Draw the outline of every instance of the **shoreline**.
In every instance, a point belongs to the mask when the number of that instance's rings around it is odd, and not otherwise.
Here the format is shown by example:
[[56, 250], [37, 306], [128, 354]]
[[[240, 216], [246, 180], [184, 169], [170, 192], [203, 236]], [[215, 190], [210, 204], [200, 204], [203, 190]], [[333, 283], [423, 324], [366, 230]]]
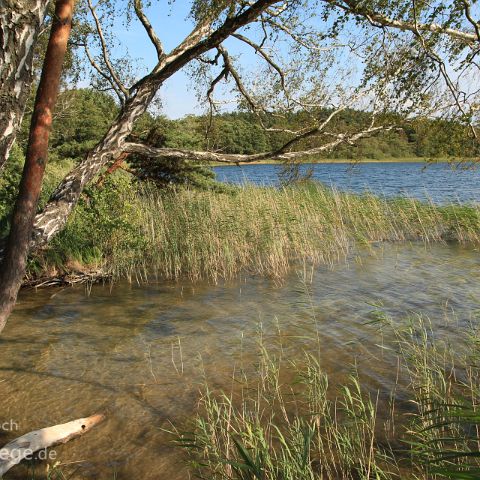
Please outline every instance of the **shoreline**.
[[[441, 158], [413, 157], [409, 157], [405, 158], [370, 159], [316, 159], [309, 161], [301, 161], [297, 163], [309, 165], [316, 164], [350, 164], [385, 163], [423, 163], [428, 164], [443, 163], [447, 163], [451, 162], [455, 163], [470, 162], [476, 162], [479, 160], [471, 159]], [[207, 162], [208, 166], [214, 167], [221, 166], [228, 166], [261, 165], [280, 165], [284, 162], [280, 160], [258, 160], [260, 161], [231, 163], [217, 162]]]
[[[315, 181], [305, 185], [299, 184], [287, 189], [261, 188], [252, 185], [237, 189], [234, 196], [212, 191], [198, 191], [184, 190], [145, 194], [136, 190], [128, 191], [134, 202], [127, 210], [108, 211], [110, 217], [99, 226], [91, 221], [93, 210], [83, 210], [74, 219], [77, 223], [68, 225], [72, 230], [50, 247], [37, 253], [33, 268], [28, 271], [23, 287], [34, 288], [108, 282], [114, 279], [135, 277], [146, 278], [151, 274], [166, 280], [204, 280], [231, 279], [246, 272], [280, 278], [299, 257], [319, 266], [333, 261], [355, 246], [392, 241], [454, 242], [480, 245], [480, 218], [478, 206], [456, 204], [440, 205], [402, 197], [388, 198], [337, 191]], [[109, 220], [127, 217], [135, 221], [134, 228]], [[124, 205], [124, 195], [116, 197], [118, 205]], [[174, 232], [166, 243], [164, 232]], [[197, 242], [184, 241], [196, 234]], [[132, 230], [139, 239], [132, 243]], [[280, 255], [277, 239], [282, 238]], [[90, 236], [100, 239], [91, 244]], [[215, 246], [207, 249], [204, 245]]]

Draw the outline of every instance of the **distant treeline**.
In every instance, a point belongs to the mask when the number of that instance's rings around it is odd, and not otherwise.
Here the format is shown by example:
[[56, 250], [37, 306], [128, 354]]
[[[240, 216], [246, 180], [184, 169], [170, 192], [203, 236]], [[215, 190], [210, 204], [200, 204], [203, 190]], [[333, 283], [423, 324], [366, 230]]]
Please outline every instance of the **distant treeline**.
[[[291, 136], [281, 133], [268, 133], [260, 126], [256, 117], [252, 113], [236, 112], [218, 115], [213, 117], [189, 115], [179, 120], [170, 120], [163, 116], [144, 115], [135, 128], [134, 135], [158, 146], [246, 154], [259, 153], [277, 149]], [[410, 120], [394, 115], [378, 116], [377, 123], [394, 124], [400, 128], [390, 132], [363, 139], [354, 145], [345, 144], [319, 158], [366, 159], [375, 159], [423, 157], [437, 158], [450, 157], [472, 157], [478, 155], [478, 149], [463, 126], [452, 121], [417, 118]], [[109, 95], [90, 89], [78, 89], [62, 92], [53, 127], [49, 161], [76, 160], [96, 144], [118, 113], [118, 106]], [[369, 124], [371, 116], [367, 113], [350, 109], [340, 113], [328, 127], [328, 131], [334, 133], [356, 132]], [[305, 127], [310, 120], [304, 112], [298, 112], [285, 117], [273, 116], [264, 118], [265, 126], [295, 130]], [[325, 142], [328, 137], [309, 139], [295, 147], [301, 149], [318, 145]], [[29, 118], [25, 118], [23, 133], [18, 140], [21, 151], [26, 143]], [[318, 113], [320, 118], [328, 116], [330, 111], [326, 109]]]

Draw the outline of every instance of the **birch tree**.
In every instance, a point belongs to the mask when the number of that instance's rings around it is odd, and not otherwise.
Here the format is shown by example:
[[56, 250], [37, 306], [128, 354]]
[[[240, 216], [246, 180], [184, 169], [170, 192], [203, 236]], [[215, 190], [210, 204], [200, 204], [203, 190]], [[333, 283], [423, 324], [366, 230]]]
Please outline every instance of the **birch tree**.
[[[192, 0], [189, 19], [193, 26], [191, 32], [170, 51], [165, 50], [161, 37], [152, 24], [152, 15], [168, 15], [168, 2], [132, 0], [113, 2], [109, 0], [84, 0], [81, 4], [81, 24], [87, 26], [83, 40], [84, 56], [98, 85], [116, 96], [121, 111], [99, 143], [61, 181], [43, 210], [36, 216], [31, 243], [32, 249], [44, 246], [62, 229], [84, 188], [119, 159], [131, 153], [151, 158], [187, 159], [193, 161], [247, 162], [268, 158], [287, 160], [314, 155], [396, 127], [378, 123], [378, 113], [384, 111], [451, 115], [469, 127], [473, 138], [477, 138], [479, 77], [477, 58], [480, 48], [478, 6], [466, 0], [438, 0], [431, 2], [416, 0], [234, 0]], [[274, 151], [253, 155], [230, 155], [214, 151], [195, 151], [161, 148], [134, 139], [131, 135], [135, 124], [153, 103], [166, 81], [183, 69], [189, 71], [213, 120], [221, 104], [233, 100], [253, 114], [262, 128], [285, 139]], [[138, 23], [155, 52], [156, 60], [145, 75], [129, 71], [114, 54], [121, 39], [111, 27], [120, 16]], [[335, 118], [347, 108], [357, 108], [367, 111], [371, 120], [363, 129], [341, 132], [335, 131]], [[299, 128], [291, 131], [268, 120], [302, 111], [306, 122]], [[249, 49], [257, 60], [252, 64], [238, 51]]]
[[[126, 84], [109, 51], [107, 37], [102, 21], [111, 14], [112, 6], [108, 0], [101, 0], [97, 3], [87, 0], [85, 6], [98, 47], [96, 56], [89, 48], [89, 40], [85, 41], [85, 55], [93, 70], [118, 97], [121, 108], [120, 114], [103, 138], [61, 182], [43, 211], [36, 216], [32, 246], [36, 248], [45, 244], [62, 228], [85, 186], [121, 154], [132, 152], [139, 154], [223, 161], [249, 161], [244, 157], [227, 157], [214, 152], [195, 152], [155, 150], [150, 146], [128, 141], [136, 121], [147, 109], [167, 79], [183, 68], [198, 64], [210, 68], [210, 82], [205, 94], [211, 105], [213, 92], [220, 83], [227, 80], [233, 83], [244, 104], [258, 116], [260, 122], [267, 109], [279, 108], [277, 98], [282, 97], [287, 109], [310, 109], [312, 122], [303, 129], [291, 133], [291, 138], [277, 152], [267, 152], [249, 159], [272, 158], [282, 159], [308, 155], [316, 151], [294, 150], [308, 137], [321, 135], [327, 140], [320, 149], [325, 150], [382, 130], [383, 126], [377, 125], [373, 114], [371, 126], [363, 132], [341, 135], [327, 130], [330, 120], [347, 105], [360, 105], [361, 98], [369, 100], [369, 109], [375, 113], [378, 103], [414, 105], [422, 94], [425, 98], [427, 87], [439, 86], [438, 78], [442, 76], [452, 97], [446, 108], [459, 110], [476, 136], [477, 93], [476, 82], [469, 93], [464, 92], [461, 78], [451, 80], [446, 57], [455, 57], [451, 69], [462, 69], [460, 74], [465, 75], [477, 67], [476, 58], [479, 48], [478, 21], [468, 0], [452, 0], [429, 3], [406, 0], [399, 2], [378, 2], [371, 0], [300, 0], [216, 1], [192, 1], [191, 17], [195, 23], [191, 33], [170, 52], [166, 52], [141, 0], [134, 0], [115, 7], [122, 15], [131, 14], [145, 29], [145, 40], [151, 42], [157, 54], [157, 62], [147, 75]], [[262, 93], [250, 91], [226, 44], [233, 40], [249, 45], [264, 63], [269, 74], [278, 76], [274, 83], [264, 82]], [[359, 78], [358, 85], [345, 88], [340, 84], [349, 74], [336, 78], [332, 75], [335, 59], [342, 55], [342, 49], [357, 57], [357, 63], [363, 64], [360, 70], [349, 75]], [[296, 59], [294, 72], [278, 63], [273, 52], [275, 42], [288, 44], [291, 61]], [[315, 118], [314, 110], [328, 105], [332, 110], [332, 116], [326, 119]], [[160, 2], [149, 2], [150, 11], [157, 15], [165, 14], [166, 7]], [[329, 82], [339, 84], [341, 92], [332, 90], [322, 99], [322, 90]], [[297, 99], [292, 92], [300, 92]], [[343, 102], [335, 101], [342, 95]]]
[[[327, 141], [318, 151], [328, 150], [343, 142], [351, 142], [368, 135], [377, 133], [385, 127], [375, 124], [375, 114], [370, 126], [363, 131], [344, 135], [327, 130], [330, 121], [343, 109], [368, 96], [367, 88], [359, 90], [352, 86], [323, 89], [327, 84], [323, 71], [318, 71], [322, 64], [326, 69], [334, 57], [336, 47], [331, 45], [323, 48], [320, 41], [322, 32], [304, 32], [301, 20], [309, 16], [309, 8], [305, 9], [305, 2], [291, 1], [259, 0], [254, 2], [237, 1], [233, 2], [207, 1], [193, 2], [191, 17], [195, 25], [189, 35], [169, 52], [165, 51], [160, 37], [154, 30], [141, 1], [130, 2], [131, 12], [144, 29], [146, 40], [151, 42], [157, 55], [157, 61], [148, 74], [127, 85], [112, 58], [102, 20], [109, 19], [109, 2], [95, 4], [87, 0], [87, 10], [97, 43], [96, 53], [92, 50], [90, 40], [85, 40], [85, 55], [93, 71], [118, 98], [121, 109], [119, 116], [100, 142], [64, 179], [55, 191], [45, 209], [37, 216], [32, 247], [37, 248], [44, 245], [62, 228], [85, 186], [121, 155], [130, 152], [147, 155], [167, 155], [179, 158], [212, 159], [223, 161], [254, 160], [270, 157], [280, 159], [318, 153], [314, 150], [292, 153], [292, 148], [311, 136], [322, 137]], [[247, 107], [254, 111], [260, 122], [269, 109], [280, 111], [280, 102], [274, 101], [270, 87], [276, 91], [284, 104], [284, 113], [294, 109], [310, 110], [311, 123], [298, 131], [290, 132], [290, 139], [278, 150], [250, 158], [221, 156], [212, 152], [194, 152], [155, 150], [151, 146], [129, 141], [134, 124], [145, 112], [167, 79], [184, 67], [193, 68], [205, 66], [206, 96], [214, 106], [213, 94], [217, 86], [225, 80], [229, 81]], [[244, 44], [258, 53], [268, 71], [273, 83], [266, 83], [259, 92], [251, 92], [226, 44], [231, 40]], [[296, 69], [285, 69], [276, 64], [274, 55], [267, 52], [275, 38], [279, 39], [296, 59]], [[315, 112], [326, 105], [333, 110], [327, 118], [319, 118]], [[157, 14], [163, 14], [158, 2], [151, 4]], [[257, 38], [246, 38], [249, 31]], [[334, 97], [343, 98], [337, 103]]]
[[22, 120], [33, 77], [33, 65], [34, 51], [50, 0], [0, 0], [0, 117], [0, 173], [8, 157]]

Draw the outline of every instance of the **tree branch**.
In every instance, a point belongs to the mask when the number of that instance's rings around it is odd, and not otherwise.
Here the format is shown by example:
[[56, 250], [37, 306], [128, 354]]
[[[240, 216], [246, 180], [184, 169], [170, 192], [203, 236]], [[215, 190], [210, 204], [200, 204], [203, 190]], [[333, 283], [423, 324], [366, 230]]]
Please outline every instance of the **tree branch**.
[[[267, 152], [256, 154], [226, 154], [217, 152], [197, 151], [169, 148], [160, 148], [149, 145], [145, 143], [135, 142], [128, 142], [124, 144], [124, 151], [130, 153], [158, 159], [167, 158], [172, 159], [172, 158], [202, 162], [216, 162], [233, 164], [238, 163], [249, 163], [269, 159], [281, 161], [284, 160], [292, 160], [327, 152], [344, 143], [352, 144], [359, 140], [376, 134], [383, 131], [388, 131], [394, 128], [394, 126], [381, 126], [373, 127], [371, 126], [367, 129], [352, 135], [338, 134], [334, 140], [318, 147], [297, 151], [285, 151], [295, 143], [289, 142], [276, 151]], [[295, 142], [307, 136], [297, 138]]]
[[140, 89], [144, 84], [152, 84], [157, 86], [163, 81], [181, 68], [190, 61], [204, 53], [218, 46], [235, 31], [253, 21], [267, 8], [275, 3], [279, 3], [278, 0], [259, 0], [254, 3], [246, 10], [235, 16], [229, 16], [219, 28], [208, 35], [212, 27], [212, 19], [207, 17], [188, 35], [182, 43], [178, 46], [161, 61], [157, 65], [150, 74], [143, 78], [133, 86], [130, 90], [131, 91]]
[[86, 43], [83, 46], [88, 60], [91, 65], [97, 72], [97, 73], [109, 83], [119, 99], [120, 103], [123, 105], [125, 101], [125, 97], [124, 97], [116, 84], [109, 75], [104, 72], [95, 60], [91, 54]]
[[245, 43], [252, 47], [255, 51], [261, 55], [265, 60], [278, 74], [280, 78], [282, 88], [285, 92], [285, 75], [283, 71], [279, 66], [263, 49], [263, 48], [252, 41], [248, 38], [235, 32], [232, 36]]
[[382, 14], [370, 10], [360, 3], [355, 0], [325, 0], [330, 4], [350, 13], [362, 16], [368, 19], [373, 25], [389, 27], [404, 31], [410, 31], [414, 33], [418, 31], [445, 34], [462, 42], [468, 45], [478, 42], [477, 34], [465, 32], [461, 30], [445, 27], [437, 23], [415, 23], [394, 19]]
[[12, 441], [0, 449], [0, 477], [13, 467], [36, 452], [50, 447], [65, 443], [89, 431], [98, 424], [104, 420], [104, 415], [98, 414], [85, 418], [79, 419], [63, 424], [45, 428], [28, 433]]
[[261, 111], [266, 113], [264, 108], [258, 105], [251, 95], [248, 92], [243, 84], [240, 76], [237, 71], [234, 67], [228, 53], [222, 45], [217, 47], [219, 52], [220, 52], [224, 61], [224, 67], [232, 76], [238, 89], [242, 96], [243, 96], [254, 113], [258, 114]]
[[104, 62], [110, 74], [112, 79], [123, 94], [127, 99], [129, 95], [129, 90], [125, 87], [116, 73], [110, 61], [107, 47], [100, 21], [96, 12], [96, 7], [93, 6], [91, 0], [88, 0], [89, 9], [94, 19], [98, 35], [100, 40]]
[[134, 0], [134, 6], [135, 12], [147, 33], [156, 50], [159, 61], [164, 56], [164, 52], [162, 44], [160, 40], [147, 17], [144, 13], [142, 8], [142, 4], [141, 0]]

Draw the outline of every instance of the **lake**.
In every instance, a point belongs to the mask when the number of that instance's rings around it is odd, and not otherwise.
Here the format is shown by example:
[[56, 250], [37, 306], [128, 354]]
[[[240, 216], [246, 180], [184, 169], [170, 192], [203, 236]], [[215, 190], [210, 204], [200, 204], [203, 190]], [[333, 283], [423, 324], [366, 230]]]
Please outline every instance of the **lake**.
[[[480, 257], [476, 250], [452, 245], [385, 244], [358, 251], [342, 263], [310, 272], [292, 270], [281, 284], [267, 278], [249, 277], [218, 285], [162, 282], [140, 285], [126, 283], [57, 289], [23, 290], [16, 308], [0, 339], [0, 383], [3, 419], [12, 419], [18, 426], [18, 432], [0, 432], [0, 441], [4, 442], [26, 431], [63, 422], [102, 410], [107, 411], [107, 420], [82, 438], [56, 448], [59, 459], [77, 471], [71, 478], [151, 480], [161, 478], [180, 480], [187, 478], [183, 453], [172, 445], [172, 436], [164, 431], [192, 416], [204, 378], [213, 389], [231, 389], [233, 369], [254, 364], [257, 360], [255, 347], [260, 329], [267, 340], [281, 334], [286, 356], [310, 349], [311, 339], [319, 339], [322, 366], [331, 376], [332, 388], [344, 381], [356, 362], [366, 389], [386, 399], [395, 382], [396, 356], [377, 347], [381, 339], [369, 323], [376, 304], [400, 323], [412, 312], [422, 312], [430, 317], [437, 335], [455, 343], [459, 325], [469, 324], [480, 297]], [[13, 469], [6, 479], [24, 478], [25, 470]]]
[[[410, 162], [388, 163], [350, 163], [304, 164], [299, 166], [300, 173], [312, 172], [312, 178], [340, 190], [361, 193], [367, 191], [386, 197], [406, 196], [423, 200], [431, 200], [437, 203], [478, 203], [480, 199], [480, 170], [476, 168], [454, 168], [446, 163], [431, 164]], [[283, 165], [269, 164], [257, 164], [237, 166], [223, 166], [213, 167], [219, 181], [240, 184], [246, 182], [263, 185], [277, 185], [279, 181], [279, 173], [283, 170]]]

